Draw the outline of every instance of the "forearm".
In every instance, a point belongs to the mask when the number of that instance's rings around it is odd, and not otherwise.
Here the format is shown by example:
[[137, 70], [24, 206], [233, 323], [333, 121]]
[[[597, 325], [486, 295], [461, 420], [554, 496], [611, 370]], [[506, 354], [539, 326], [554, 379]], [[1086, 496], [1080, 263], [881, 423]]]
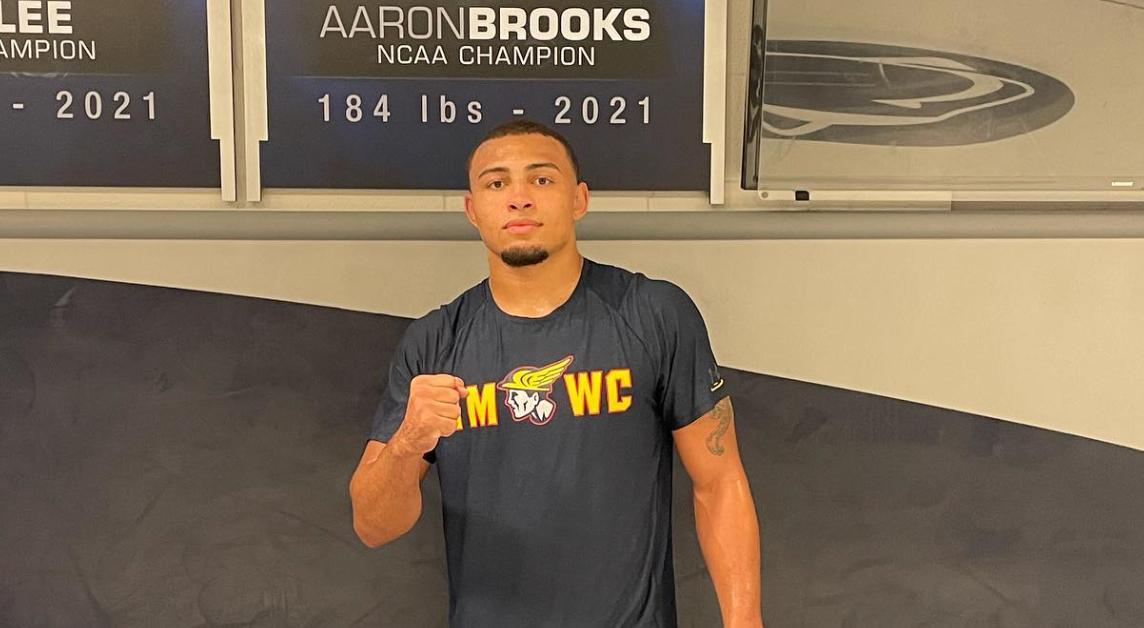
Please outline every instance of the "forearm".
[[754, 503], [746, 477], [719, 481], [708, 487], [695, 487], [694, 498], [697, 531], [702, 552], [717, 593], [725, 628], [762, 628], [759, 526]]
[[410, 530], [419, 518], [422, 505], [420, 482], [421, 455], [407, 453], [396, 441], [382, 449], [375, 462], [361, 465], [350, 481], [350, 493], [353, 512], [353, 523], [355, 531], [363, 542], [370, 547], [378, 547], [398, 538]]

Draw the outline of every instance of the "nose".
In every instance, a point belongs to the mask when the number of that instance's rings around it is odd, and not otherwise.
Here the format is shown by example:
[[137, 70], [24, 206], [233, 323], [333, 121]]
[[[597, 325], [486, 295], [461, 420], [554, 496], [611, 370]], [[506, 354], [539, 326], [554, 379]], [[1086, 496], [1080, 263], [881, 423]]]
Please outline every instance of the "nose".
[[514, 210], [521, 210], [533, 208], [533, 201], [526, 186], [515, 184], [512, 189], [508, 201], [510, 208]]

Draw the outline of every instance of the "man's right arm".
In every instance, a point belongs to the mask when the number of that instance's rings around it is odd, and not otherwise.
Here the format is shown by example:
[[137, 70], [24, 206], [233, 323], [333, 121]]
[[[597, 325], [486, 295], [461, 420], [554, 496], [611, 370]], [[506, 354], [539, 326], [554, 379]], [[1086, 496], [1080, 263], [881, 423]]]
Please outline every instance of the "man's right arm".
[[420, 517], [422, 502], [420, 485], [431, 465], [419, 453], [404, 451], [399, 440], [392, 445], [374, 440], [369, 440], [349, 487], [353, 512], [353, 525], [355, 531], [364, 544], [372, 548], [379, 547], [407, 533]]
[[451, 436], [460, 424], [460, 401], [467, 396], [468, 390], [460, 378], [446, 374], [417, 375], [410, 381], [404, 417], [387, 444], [377, 440], [370, 440], [350, 482], [349, 490], [352, 505], [354, 530], [368, 547], [378, 547], [398, 538], [410, 530], [419, 518], [422, 506], [420, 483], [430, 466], [423, 456], [437, 446], [439, 439]]

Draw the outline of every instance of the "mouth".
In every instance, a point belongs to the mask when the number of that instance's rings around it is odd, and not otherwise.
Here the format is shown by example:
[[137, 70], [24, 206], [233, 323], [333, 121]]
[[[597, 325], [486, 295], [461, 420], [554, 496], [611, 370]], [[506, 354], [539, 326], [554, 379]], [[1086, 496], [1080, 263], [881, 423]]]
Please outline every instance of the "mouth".
[[521, 234], [528, 233], [538, 228], [542, 224], [537, 222], [529, 220], [515, 220], [509, 222], [505, 227], [506, 230], [514, 234]]

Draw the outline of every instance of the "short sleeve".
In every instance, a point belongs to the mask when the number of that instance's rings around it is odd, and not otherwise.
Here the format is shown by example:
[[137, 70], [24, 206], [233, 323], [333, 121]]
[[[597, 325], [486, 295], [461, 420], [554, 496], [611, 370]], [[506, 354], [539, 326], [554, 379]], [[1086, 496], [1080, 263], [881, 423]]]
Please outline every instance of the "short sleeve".
[[[413, 377], [428, 371], [426, 327], [423, 320], [416, 320], [408, 326], [392, 356], [382, 396], [373, 417], [369, 439], [387, 442], [395, 433], [404, 419], [410, 384]], [[429, 451], [422, 457], [432, 464], [436, 459], [435, 451]]]
[[702, 315], [689, 295], [681, 288], [670, 282], [652, 279], [649, 298], [660, 341], [654, 344], [660, 348], [658, 381], [656, 391], [662, 419], [670, 430], [676, 430], [688, 425], [714, 408], [717, 402], [730, 393], [719, 372]]

